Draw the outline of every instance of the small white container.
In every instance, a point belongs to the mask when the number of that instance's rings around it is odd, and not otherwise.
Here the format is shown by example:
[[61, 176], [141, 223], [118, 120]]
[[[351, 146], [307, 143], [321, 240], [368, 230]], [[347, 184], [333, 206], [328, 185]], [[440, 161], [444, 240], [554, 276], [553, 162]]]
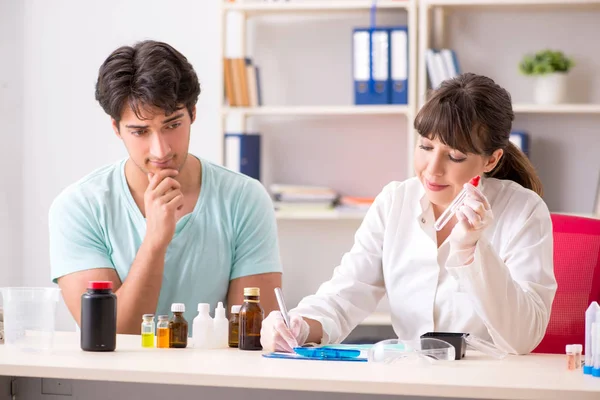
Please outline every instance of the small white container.
[[229, 347], [229, 322], [225, 314], [225, 309], [222, 302], [218, 302], [218, 306], [215, 310], [214, 327], [214, 348], [225, 348]]
[[197, 308], [199, 313], [193, 320], [193, 327], [192, 340], [194, 348], [204, 349], [208, 349], [212, 347], [213, 339], [213, 319], [209, 316], [210, 306], [208, 303], [199, 303]]

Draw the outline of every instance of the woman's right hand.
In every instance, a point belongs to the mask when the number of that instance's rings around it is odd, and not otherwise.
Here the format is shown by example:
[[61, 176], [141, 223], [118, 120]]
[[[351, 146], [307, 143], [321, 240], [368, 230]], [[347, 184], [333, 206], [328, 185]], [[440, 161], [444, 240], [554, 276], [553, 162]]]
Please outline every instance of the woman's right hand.
[[272, 311], [262, 323], [261, 334], [261, 344], [264, 350], [272, 352], [275, 351], [280, 351], [293, 353], [293, 348], [301, 346], [304, 344], [308, 337], [310, 330], [308, 323], [301, 317], [297, 315], [290, 315], [290, 329], [288, 329], [280, 311]]

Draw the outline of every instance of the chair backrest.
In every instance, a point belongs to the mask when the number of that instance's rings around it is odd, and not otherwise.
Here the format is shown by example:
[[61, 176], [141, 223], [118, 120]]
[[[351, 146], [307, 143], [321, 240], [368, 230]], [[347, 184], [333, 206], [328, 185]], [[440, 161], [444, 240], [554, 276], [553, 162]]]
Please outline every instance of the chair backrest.
[[585, 336], [585, 311], [592, 301], [600, 301], [600, 219], [593, 219], [566, 215], [552, 214], [554, 249], [554, 270], [558, 286], [555, 298], [552, 307], [549, 324], [544, 338], [533, 352], [540, 353], [547, 353], [564, 354], [566, 344], [584, 344]]

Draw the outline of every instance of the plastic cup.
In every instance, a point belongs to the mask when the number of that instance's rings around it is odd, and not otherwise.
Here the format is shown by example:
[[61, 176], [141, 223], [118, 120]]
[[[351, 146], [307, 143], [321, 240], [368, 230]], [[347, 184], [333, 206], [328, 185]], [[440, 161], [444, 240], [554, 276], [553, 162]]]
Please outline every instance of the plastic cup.
[[4, 318], [4, 327], [5, 345], [12, 346], [28, 351], [50, 350], [53, 346], [57, 303], [59, 299], [60, 289], [56, 288], [28, 287], [5, 287], [0, 289], [3, 298]]

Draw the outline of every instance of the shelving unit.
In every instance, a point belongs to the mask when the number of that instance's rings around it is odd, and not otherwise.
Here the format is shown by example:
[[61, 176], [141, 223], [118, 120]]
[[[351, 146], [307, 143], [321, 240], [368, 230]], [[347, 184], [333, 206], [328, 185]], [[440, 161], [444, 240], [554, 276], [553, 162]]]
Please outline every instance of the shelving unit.
[[[415, 134], [412, 125], [417, 106], [417, 0], [378, 0], [377, 5], [378, 14], [388, 10], [399, 10], [407, 12], [409, 62], [408, 67], [408, 105], [367, 105], [285, 106], [269, 105], [258, 107], [229, 107], [225, 105], [224, 94], [221, 100], [221, 132], [225, 133], [226, 118], [239, 118], [238, 126], [242, 129], [246, 129], [248, 118], [255, 118], [279, 116], [292, 117], [367, 116], [400, 116], [406, 125], [406, 149], [413, 149], [415, 145]], [[222, 60], [225, 54], [227, 13], [234, 12], [243, 14], [244, 26], [251, 17], [275, 15], [303, 16], [307, 17], [356, 12], [368, 13], [373, 5], [373, 0], [311, 0], [299, 2], [276, 2], [272, 3], [240, 1], [236, 2], [222, 2], [223, 49]], [[334, 211], [328, 212], [311, 213], [303, 212], [277, 212], [277, 219], [336, 220], [355, 220], [364, 218], [364, 213], [360, 212], [354, 213]], [[408, 150], [406, 164], [407, 177], [412, 175], [412, 150]], [[242, 44], [247, 41], [245, 25], [242, 30]], [[224, 147], [221, 152], [224, 161]], [[263, 78], [262, 84], [267, 84]], [[270, 157], [267, 153], [263, 157]], [[349, 53], [348, 60], [352, 59]]]

